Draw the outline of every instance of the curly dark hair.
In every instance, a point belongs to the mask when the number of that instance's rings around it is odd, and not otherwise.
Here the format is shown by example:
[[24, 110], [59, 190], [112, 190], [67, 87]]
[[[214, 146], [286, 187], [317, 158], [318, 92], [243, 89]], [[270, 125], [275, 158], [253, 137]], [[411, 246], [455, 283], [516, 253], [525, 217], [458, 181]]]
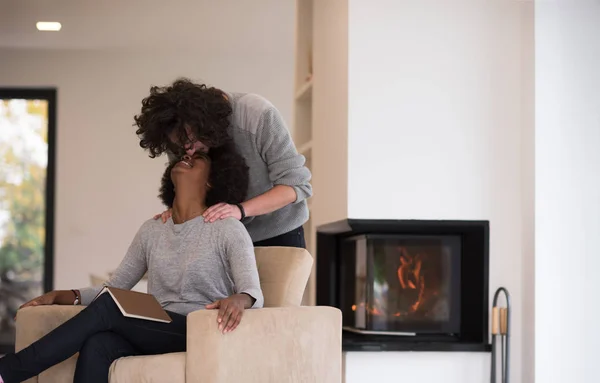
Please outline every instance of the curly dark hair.
[[[142, 100], [141, 112], [133, 118], [137, 127], [136, 133], [140, 139], [140, 146], [149, 151], [151, 159], [169, 150], [179, 155], [180, 148], [190, 142], [185, 127], [189, 127], [195, 138], [211, 148], [223, 145], [229, 138], [227, 130], [230, 124], [229, 118], [232, 113], [232, 108], [223, 91], [203, 84], [197, 84], [186, 78], [180, 78], [168, 86], [162, 87], [154, 86], [150, 88], [150, 95]], [[175, 131], [180, 145], [172, 145], [169, 135]]]
[[[210, 188], [207, 193], [206, 198], [206, 203], [207, 207], [223, 202], [231, 204], [235, 204], [243, 202], [246, 198], [249, 181], [249, 176], [248, 167], [244, 159], [237, 151], [232, 141], [227, 141], [224, 145], [210, 150], [209, 156], [211, 160], [211, 168], [209, 179]], [[178, 161], [173, 161], [167, 168], [162, 176], [159, 197], [165, 206], [172, 208], [175, 197], [175, 192], [174, 185], [171, 178], [171, 171]]]

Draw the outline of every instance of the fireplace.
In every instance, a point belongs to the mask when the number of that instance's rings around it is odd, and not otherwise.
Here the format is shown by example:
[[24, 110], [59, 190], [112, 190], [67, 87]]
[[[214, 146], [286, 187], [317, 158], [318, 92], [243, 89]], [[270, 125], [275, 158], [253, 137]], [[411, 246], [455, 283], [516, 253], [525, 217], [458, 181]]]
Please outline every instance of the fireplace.
[[345, 329], [359, 333], [374, 333], [384, 335], [449, 334], [457, 334], [460, 330], [460, 291], [461, 241], [459, 236], [386, 235], [376, 234], [357, 236], [343, 239], [341, 244], [340, 281], [340, 303], [343, 313]]
[[317, 231], [317, 304], [339, 307], [343, 314], [343, 345], [346, 350], [463, 350], [488, 351], [488, 245], [489, 223], [484, 221], [435, 221], [345, 220], [319, 227]]

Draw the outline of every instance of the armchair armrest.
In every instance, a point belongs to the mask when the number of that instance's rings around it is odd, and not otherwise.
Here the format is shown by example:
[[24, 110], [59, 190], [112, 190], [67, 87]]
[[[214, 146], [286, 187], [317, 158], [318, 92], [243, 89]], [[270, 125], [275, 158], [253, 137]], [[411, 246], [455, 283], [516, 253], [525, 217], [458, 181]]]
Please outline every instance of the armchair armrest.
[[17, 312], [16, 330], [16, 350], [18, 351], [28, 346], [73, 317], [82, 310], [85, 306], [68, 306], [52, 305], [50, 306], [45, 306], [29, 307], [22, 309]]
[[[67, 306], [54, 305], [50, 306], [45, 306], [29, 307], [22, 309], [17, 312], [16, 328], [16, 351], [19, 351], [33, 343], [47, 334], [74, 316], [86, 307], [82, 306]], [[76, 362], [76, 355], [49, 369], [38, 376], [27, 381], [27, 383], [60, 382], [67, 382], [72, 381]]]
[[283, 307], [246, 310], [240, 324], [236, 330], [225, 335], [219, 332], [216, 321], [217, 310], [202, 310], [189, 314], [187, 321], [187, 340], [186, 383], [220, 383], [231, 382], [260, 383], [308, 382], [341, 383], [342, 368], [341, 335], [341, 311], [331, 307]]

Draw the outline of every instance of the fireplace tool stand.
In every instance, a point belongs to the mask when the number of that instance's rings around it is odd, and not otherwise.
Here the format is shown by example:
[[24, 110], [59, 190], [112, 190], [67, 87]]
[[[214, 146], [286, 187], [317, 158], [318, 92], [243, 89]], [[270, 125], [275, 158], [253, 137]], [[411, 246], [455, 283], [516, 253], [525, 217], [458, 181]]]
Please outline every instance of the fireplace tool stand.
[[[496, 383], [497, 373], [496, 365], [497, 361], [497, 343], [500, 342], [501, 362], [501, 383], [509, 383], [510, 347], [510, 314], [511, 310], [510, 295], [506, 288], [500, 287], [495, 293], [493, 300], [492, 317], [492, 336], [491, 369], [491, 383]], [[502, 307], [498, 306], [498, 300], [500, 293], [504, 294], [506, 302], [506, 307]]]

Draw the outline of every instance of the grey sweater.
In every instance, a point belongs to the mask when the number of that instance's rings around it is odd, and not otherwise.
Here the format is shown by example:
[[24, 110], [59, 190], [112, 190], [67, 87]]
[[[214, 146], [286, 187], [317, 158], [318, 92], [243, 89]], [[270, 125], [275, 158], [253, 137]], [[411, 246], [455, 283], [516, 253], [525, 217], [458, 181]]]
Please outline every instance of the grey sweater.
[[[151, 219], [144, 223], [135, 236], [123, 260], [106, 285], [129, 290], [148, 272], [148, 292], [156, 297], [164, 309], [185, 315], [199, 309], [203, 309], [205, 305], [237, 293], [247, 293], [256, 300], [252, 308], [260, 308], [263, 304], [263, 296], [260, 286], [253, 245], [249, 236], [243, 225], [232, 217], [208, 225], [201, 216], [176, 226], [170, 218], [165, 225], [159, 220]], [[102, 287], [80, 288], [83, 305], [89, 304]]]
[[[310, 183], [311, 173], [305, 165], [305, 157], [298, 153], [283, 119], [279, 112], [269, 101], [262, 97], [254, 94], [228, 93], [228, 97], [232, 105], [233, 111], [229, 131], [240, 153], [245, 159], [250, 169], [249, 186], [247, 199], [251, 199], [268, 191], [276, 185], [286, 185], [294, 187], [297, 197], [295, 202], [269, 214], [246, 218], [243, 222], [254, 242], [278, 236], [301, 226], [308, 220], [309, 214], [306, 199], [312, 195], [312, 187]], [[173, 155], [169, 153], [169, 160], [174, 159]]]

